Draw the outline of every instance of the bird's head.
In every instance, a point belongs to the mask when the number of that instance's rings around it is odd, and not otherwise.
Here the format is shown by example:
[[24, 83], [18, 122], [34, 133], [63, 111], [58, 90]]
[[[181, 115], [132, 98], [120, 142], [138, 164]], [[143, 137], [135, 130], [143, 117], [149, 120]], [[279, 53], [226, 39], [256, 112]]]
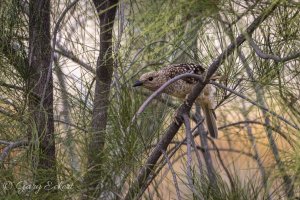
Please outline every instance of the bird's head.
[[133, 86], [133, 87], [142, 86], [150, 90], [154, 91], [158, 89], [165, 81], [163, 75], [158, 72], [154, 72], [156, 71], [152, 72], [149, 72], [142, 75], [141, 76], [135, 83]]

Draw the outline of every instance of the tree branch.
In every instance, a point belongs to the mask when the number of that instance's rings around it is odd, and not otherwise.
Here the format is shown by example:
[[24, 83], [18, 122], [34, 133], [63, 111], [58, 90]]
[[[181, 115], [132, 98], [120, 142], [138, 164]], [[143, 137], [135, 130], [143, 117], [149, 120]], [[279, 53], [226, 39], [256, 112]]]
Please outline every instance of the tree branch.
[[24, 91], [24, 88], [11, 84], [6, 83], [0, 80], [0, 86], [2, 86], [8, 88], [17, 90]]
[[57, 46], [59, 48], [54, 51], [67, 58], [68, 58], [74, 62], [78, 64], [93, 74], [95, 74], [95, 71], [92, 66], [91, 66], [84, 62], [74, 55], [75, 54], [58, 43]]
[[217, 83], [213, 81], [210, 81], [210, 84], [212, 84], [223, 89], [227, 90], [240, 97], [243, 99], [247, 100], [247, 101], [263, 110], [267, 112], [284, 122], [292, 127], [297, 130], [300, 130], [300, 128], [296, 125], [288, 121], [288, 120], [274, 112], [259, 104], [245, 96], [225, 86], [221, 84]]
[[[154, 99], [161, 94], [166, 87], [167, 87], [171, 84], [181, 79], [191, 76], [195, 74], [187, 73], [186, 74], [182, 74], [175, 77], [169, 80], [160, 87], [159, 89], [152, 93], [150, 97], [148, 97], [140, 107], [134, 116], [132, 120], [133, 123], [139, 115], [143, 112], [153, 99]], [[199, 81], [203, 82], [201, 77], [198, 74], [197, 77], [199, 80]]]
[[146, 161], [145, 165], [141, 168], [137, 177], [136, 181], [132, 184], [127, 193], [125, 197], [125, 200], [133, 199], [136, 195], [137, 191], [142, 188], [149, 175], [154, 168], [158, 160], [161, 156], [161, 150], [166, 150], [168, 146], [179, 129], [183, 122], [181, 117], [183, 113], [188, 113], [190, 110], [193, 103], [199, 95], [212, 76], [225, 60], [229, 56], [233, 53], [235, 49], [241, 45], [246, 39], [245, 34], [247, 35], [252, 34], [255, 30], [275, 9], [279, 4], [281, 0], [276, 0], [262, 13], [254, 20], [246, 30], [245, 33], [238, 36], [235, 41], [230, 44], [216, 59], [209, 67], [206, 76], [204, 83], [199, 82], [193, 89], [189, 95], [185, 103], [180, 106], [177, 113], [175, 117], [177, 122], [172, 122], [164, 136], [163, 136]]
[[[174, 82], [175, 82], [180, 79], [188, 77], [192, 77], [200, 80], [198, 81], [201, 82], [202, 80], [202, 76], [194, 74], [187, 73], [175, 77], [171, 79], [164, 84], [157, 90], [144, 102], [135, 115], [132, 120], [133, 123], [134, 121], [139, 114], [141, 114], [154, 98], [162, 93], [164, 89]], [[242, 94], [239, 93], [225, 86], [214, 81], [209, 81], [209, 83], [214, 85], [218, 87], [226, 90], [236, 95], [245, 100], [269, 113], [297, 130], [300, 130], [300, 129], [297, 125], [293, 124], [283, 117], [274, 112], [259, 104]]]
[[8, 144], [8, 146], [6, 146], [3, 150], [1, 155], [0, 156], [0, 164], [2, 164], [5, 158], [9, 155], [10, 151], [14, 149], [14, 148], [23, 147], [21, 146], [26, 146], [28, 145], [28, 141], [26, 140], [20, 140], [22, 141], [12, 142], [0, 141], [0, 143], [4, 144]]
[[54, 53], [57, 40], [57, 36], [60, 26], [61, 23], [68, 12], [71, 8], [77, 4], [79, 0], [75, 0], [69, 4], [64, 10], [60, 16], [55, 24], [53, 31], [52, 46], [50, 53], [50, 60], [48, 69], [47, 73], [47, 77], [45, 85], [42, 96], [41, 95], [41, 100], [40, 105], [41, 103], [41, 109], [46, 94], [47, 88], [48, 83], [52, 74], [52, 68], [54, 60]]
[[177, 180], [175, 171], [172, 166], [172, 163], [170, 161], [166, 152], [162, 150], [162, 152], [165, 158], [167, 163], [168, 163], [169, 168], [171, 171], [173, 178], [174, 185], [176, 190], [177, 198], [179, 200], [181, 200], [181, 197], [179, 188]]
[[264, 53], [259, 47], [253, 40], [251, 37], [247, 38], [247, 39], [250, 45], [258, 56], [263, 59], [269, 59], [273, 60], [277, 62], [285, 62], [300, 57], [300, 51], [292, 54], [292, 55], [287, 56], [282, 58], [280, 56], [268, 54]]
[[191, 146], [192, 140], [192, 135], [190, 127], [190, 123], [189, 116], [185, 113], [183, 116], [185, 128], [186, 135], [187, 141], [186, 140], [187, 146], [187, 178], [189, 186], [192, 191], [194, 191], [194, 186], [193, 184], [191, 167], [192, 163], [192, 156], [191, 154], [192, 150]]

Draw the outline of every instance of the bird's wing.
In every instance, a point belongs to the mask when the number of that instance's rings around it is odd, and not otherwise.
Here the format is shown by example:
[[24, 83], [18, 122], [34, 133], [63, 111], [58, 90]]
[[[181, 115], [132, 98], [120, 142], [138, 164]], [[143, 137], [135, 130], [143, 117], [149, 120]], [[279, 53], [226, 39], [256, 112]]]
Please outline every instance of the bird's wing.
[[[176, 64], [170, 65], [162, 69], [163, 73], [167, 74], [168, 75], [170, 79], [181, 74], [187, 73], [191, 73], [201, 75], [205, 72], [205, 70], [201, 65], [191, 64], [193, 63], [188, 63], [186, 64]], [[198, 82], [198, 80], [194, 78], [185, 78], [181, 80], [183, 80], [187, 82], [189, 84], [194, 84]]]

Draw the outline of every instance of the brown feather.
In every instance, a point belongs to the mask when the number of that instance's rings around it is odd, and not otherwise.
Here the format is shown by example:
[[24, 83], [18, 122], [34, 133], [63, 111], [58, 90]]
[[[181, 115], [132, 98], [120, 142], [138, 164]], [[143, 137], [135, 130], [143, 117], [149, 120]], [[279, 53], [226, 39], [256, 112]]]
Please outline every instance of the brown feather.
[[[163, 72], [167, 74], [168, 74], [169, 78], [171, 79], [181, 74], [190, 73], [201, 75], [205, 72], [205, 70], [201, 65], [191, 64], [193, 63], [189, 63], [185, 64], [174, 64], [162, 69]], [[185, 78], [181, 80], [184, 80], [186, 83], [191, 84], [195, 84], [199, 81], [197, 79], [193, 78]]]

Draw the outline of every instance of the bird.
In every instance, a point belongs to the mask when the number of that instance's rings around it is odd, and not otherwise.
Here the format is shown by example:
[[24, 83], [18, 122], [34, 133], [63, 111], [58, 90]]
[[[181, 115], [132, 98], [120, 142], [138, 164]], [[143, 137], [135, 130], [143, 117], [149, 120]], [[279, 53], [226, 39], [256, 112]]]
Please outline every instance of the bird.
[[[164, 67], [158, 71], [153, 71], [142, 74], [138, 80], [134, 83], [133, 87], [141, 86], [151, 91], [155, 91], [161, 87], [164, 83], [178, 75], [187, 73], [191, 73], [199, 75], [205, 76], [206, 72], [205, 68], [202, 65], [190, 63], [182, 63], [180, 64], [172, 64]], [[216, 116], [214, 111], [216, 104], [215, 98], [216, 88], [210, 84], [207, 84], [199, 96], [196, 100], [200, 105], [204, 115], [206, 123], [207, 129], [211, 137], [216, 138], [218, 137], [218, 130], [216, 120]], [[179, 80], [166, 87], [163, 92], [171, 96], [176, 97], [180, 99], [185, 99], [192, 90], [199, 80], [191, 77], [187, 77]], [[211, 80], [216, 80], [220, 76], [217, 74], [212, 77]]]

